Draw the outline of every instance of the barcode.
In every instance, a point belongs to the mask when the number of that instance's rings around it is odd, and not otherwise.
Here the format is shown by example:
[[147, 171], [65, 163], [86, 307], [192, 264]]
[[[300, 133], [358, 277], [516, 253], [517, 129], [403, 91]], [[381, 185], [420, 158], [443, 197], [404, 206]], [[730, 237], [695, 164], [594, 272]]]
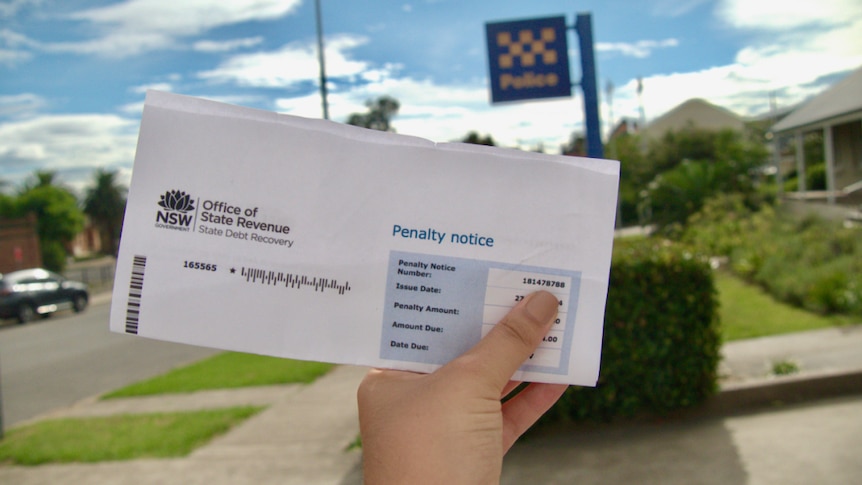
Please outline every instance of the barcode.
[[260, 269], [243, 267], [240, 274], [250, 283], [258, 283], [268, 285], [282, 285], [287, 288], [298, 289], [305, 287], [311, 288], [322, 293], [326, 290], [336, 290], [340, 296], [351, 290], [348, 282], [340, 283], [334, 279], [306, 276]]
[[135, 256], [134, 255], [127, 303], [126, 322], [125, 333], [137, 334], [140, 314], [141, 300], [144, 278], [144, 274], [147, 258], [144, 256]]

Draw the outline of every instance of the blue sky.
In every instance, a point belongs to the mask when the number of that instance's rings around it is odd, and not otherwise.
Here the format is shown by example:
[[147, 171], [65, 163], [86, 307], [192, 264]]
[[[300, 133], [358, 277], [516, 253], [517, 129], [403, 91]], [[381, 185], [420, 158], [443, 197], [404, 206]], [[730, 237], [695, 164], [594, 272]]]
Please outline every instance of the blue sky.
[[[610, 111], [603, 88], [613, 82], [613, 118], [638, 117], [637, 77], [643, 77], [643, 105], [649, 120], [690, 98], [700, 97], [747, 117], [766, 112], [772, 91], [780, 107], [793, 105], [815, 94], [862, 63], [862, 3], [857, 0], [631, 0], [533, 1], [421, 0], [322, 0], [331, 119], [342, 121], [351, 113], [364, 111], [364, 101], [382, 95], [394, 96], [403, 106], [393, 125], [398, 132], [442, 141], [456, 140], [473, 131], [491, 135], [502, 145], [530, 148], [541, 144], [551, 153], [575, 131], [583, 130], [582, 97], [503, 105], [490, 105], [484, 26], [485, 22], [565, 14], [571, 24], [577, 12], [591, 11], [597, 52], [598, 83], [602, 89], [602, 122], [608, 123]], [[0, 0], [0, 178], [15, 186], [37, 169], [57, 170], [62, 181], [79, 191], [89, 180], [94, 167], [116, 168], [126, 182], [130, 175], [145, 89], [153, 88], [308, 117], [321, 117], [313, 0]], [[577, 43], [573, 33], [569, 40], [573, 79], [579, 78]]]

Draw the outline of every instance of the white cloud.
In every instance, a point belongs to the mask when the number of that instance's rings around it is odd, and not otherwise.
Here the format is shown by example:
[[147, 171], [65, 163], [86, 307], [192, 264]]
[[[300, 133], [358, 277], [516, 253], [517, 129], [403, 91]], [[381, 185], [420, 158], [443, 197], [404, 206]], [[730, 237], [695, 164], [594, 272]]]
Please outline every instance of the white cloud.
[[214, 53], [221, 52], [228, 52], [240, 49], [253, 47], [262, 43], [263, 38], [259, 36], [248, 38], [236, 39], [225, 41], [198, 41], [193, 44], [193, 49], [200, 52]]
[[820, 0], [814, 3], [809, 0], [723, 0], [718, 5], [716, 10], [720, 19], [733, 27], [757, 30], [780, 31], [806, 26], [826, 25], [833, 26], [857, 20], [862, 13], [862, 4], [857, 0]]
[[32, 54], [28, 52], [16, 50], [12, 50], [4, 49], [0, 48], [0, 65], [14, 66], [20, 63], [32, 59]]
[[[779, 107], [793, 106], [828, 87], [820, 81], [823, 77], [862, 67], [862, 3], [857, 1], [823, 0], [814, 7], [806, 0], [786, 0], [778, 2], [739, 0], [724, 0], [714, 9], [718, 19], [732, 29], [744, 33], [747, 44], [738, 51], [731, 63], [689, 72], [671, 72], [644, 77], [643, 97], [647, 119], [653, 119], [690, 98], [702, 98], [744, 116], [762, 114], [769, 108], [769, 92], [777, 92]], [[637, 118], [639, 113], [635, 82], [632, 78], [627, 84], [618, 87], [614, 94], [614, 114], [617, 119], [623, 116]]]
[[598, 42], [595, 49], [601, 52], [618, 52], [625, 56], [640, 58], [645, 58], [650, 56], [653, 50], [664, 48], [675, 47], [679, 45], [678, 39], [673, 38], [661, 40], [641, 40], [633, 43], [617, 42]]
[[236, 23], [255, 20], [271, 20], [287, 14], [300, 5], [301, 0], [233, 0], [229, 2], [213, 2], [209, 0], [185, 0], [179, 3], [174, 0], [130, 0], [123, 2], [79, 12], [70, 16], [75, 19], [84, 20], [104, 26], [114, 31], [125, 30], [140, 32], [160, 32], [175, 35], [192, 35], [214, 28]]
[[753, 41], [737, 53], [734, 64], [726, 67], [737, 77], [729, 81], [742, 93], [756, 89], [783, 91], [786, 98], [778, 100], [785, 106], [797, 103], [826, 87], [815, 83], [822, 77], [856, 68], [862, 65], [862, 3], [854, 0], [821, 0], [813, 7], [810, 1], [800, 0], [767, 1], [725, 0], [716, 8], [719, 18], [732, 27], [754, 35]]
[[87, 41], [46, 44], [47, 49], [56, 52], [68, 52], [105, 55], [111, 57], [123, 57], [157, 49], [175, 48], [180, 38], [198, 35], [211, 29], [248, 21], [274, 20], [290, 13], [300, 5], [301, 0], [234, 0], [223, 2], [213, 2], [209, 0], [186, 0], [179, 2], [172, 0], [129, 0], [124, 2], [77, 12], [70, 15], [71, 19], [87, 22], [96, 26], [101, 33], [99, 37]]
[[173, 91], [173, 86], [171, 83], [161, 82], [156, 82], [158, 83], [153, 83], [136, 86], [130, 88], [130, 92], [138, 94], [145, 94], [147, 90], [154, 90], [165, 91], [169, 92]]
[[[215, 95], [197, 94], [194, 96], [202, 98], [228, 104], [248, 106], [268, 105], [268, 99], [253, 95]], [[143, 98], [138, 101], [122, 105], [117, 109], [121, 112], [131, 117], [140, 118], [145, 104], [145, 99]], [[163, 86], [170, 89], [164, 89], [158, 85], [153, 85], [148, 88], [164, 91], [172, 91], [171, 86]]]
[[[170, 92], [174, 92], [174, 85], [169, 82], [155, 82], [131, 87], [128, 89], [132, 94], [145, 95], [148, 90], [156, 90]], [[117, 109], [121, 112], [129, 116], [140, 117], [143, 110], [144, 100], [142, 97], [140, 100], [122, 105]], [[167, 78], [172, 81], [179, 81], [181, 76], [174, 74], [167, 76]]]
[[[351, 113], [366, 112], [365, 101], [384, 95], [392, 96], [402, 105], [392, 124], [397, 133], [416, 136], [439, 142], [458, 141], [472, 131], [489, 134], [502, 145], [531, 149], [542, 144], [549, 152], [557, 152], [560, 144], [568, 140], [582, 118], [580, 102], [575, 99], [567, 99], [496, 106], [490, 106], [487, 86], [482, 81], [460, 85], [439, 85], [431, 81], [387, 76], [378, 83], [357, 86], [347, 90], [329, 93], [328, 100], [332, 120], [344, 121]], [[303, 97], [278, 99], [277, 109], [295, 115], [314, 118], [321, 118], [321, 101], [319, 95], [311, 94]]]
[[[241, 54], [230, 58], [214, 69], [200, 73], [198, 77], [218, 82], [235, 82], [244, 86], [267, 87], [282, 87], [305, 81], [316, 81], [319, 76], [319, 68], [316, 42], [299, 42], [288, 44], [276, 51]], [[325, 50], [326, 73], [329, 78], [338, 78], [356, 76], [369, 72], [370, 67], [367, 62], [352, 60], [346, 52], [366, 43], [368, 39], [364, 37], [349, 35], [336, 35], [327, 38]]]
[[128, 168], [133, 164], [138, 122], [112, 115], [98, 114], [79, 114], [75, 115], [46, 115], [26, 120], [7, 122], [0, 125], [0, 165], [3, 169], [2, 178], [14, 184], [20, 184], [36, 170], [43, 169], [57, 170], [63, 182], [80, 191], [89, 181], [89, 172], [97, 167]]
[[678, 17], [688, 13], [689, 12], [700, 5], [708, 2], [710, 0], [653, 0], [651, 3], [651, 8], [653, 15], [665, 17]]
[[10, 29], [0, 29], [0, 40], [6, 45], [10, 47], [35, 47], [39, 46], [39, 43], [22, 34], [16, 32]]
[[18, 118], [31, 115], [46, 105], [45, 100], [41, 97], [35, 94], [29, 93], [23, 93], [14, 95], [0, 95], [0, 118]]
[[35, 7], [40, 6], [43, 2], [43, 0], [6, 0], [0, 4], [0, 18], [9, 18], [15, 15], [20, 11], [28, 7]]
[[27, 49], [38, 47], [39, 43], [23, 35], [9, 29], [0, 29], [0, 65], [13, 66], [22, 62], [30, 60], [33, 56]]
[[756, 82], [766, 84], [771, 89], [780, 89], [797, 94], [788, 102], [795, 103], [812, 93], [798, 86], [812, 84], [821, 77], [855, 68], [862, 64], [862, 3], [855, 0], [821, 0], [814, 5], [805, 0], [762, 1], [756, 2], [741, 0], [723, 0], [715, 10], [722, 21], [733, 28], [743, 30], [749, 35], [753, 35], [753, 40], [737, 53], [733, 67], [740, 77]]

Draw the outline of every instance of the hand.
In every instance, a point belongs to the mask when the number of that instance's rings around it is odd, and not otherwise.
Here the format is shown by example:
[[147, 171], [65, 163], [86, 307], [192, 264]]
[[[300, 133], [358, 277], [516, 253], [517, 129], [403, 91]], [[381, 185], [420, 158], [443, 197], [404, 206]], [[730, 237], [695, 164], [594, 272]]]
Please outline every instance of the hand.
[[358, 401], [365, 484], [458, 484], [499, 483], [503, 456], [513, 444], [565, 391], [566, 385], [533, 383], [502, 405], [500, 400], [520, 384], [510, 380], [513, 374], [533, 352], [548, 332], [557, 313], [559, 302], [551, 293], [541, 291], [529, 295], [519, 303], [474, 347], [431, 374], [426, 375], [400, 371], [371, 370], [359, 386]]

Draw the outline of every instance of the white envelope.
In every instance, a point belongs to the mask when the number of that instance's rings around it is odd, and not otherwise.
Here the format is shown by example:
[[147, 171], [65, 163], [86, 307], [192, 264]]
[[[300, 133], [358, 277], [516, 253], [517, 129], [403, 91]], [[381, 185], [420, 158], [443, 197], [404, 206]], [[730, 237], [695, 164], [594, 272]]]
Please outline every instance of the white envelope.
[[598, 375], [619, 176], [619, 162], [531, 153], [508, 149], [432, 142], [417, 138], [227, 105], [178, 95], [149, 91], [145, 105], [117, 265], [110, 327], [112, 331], [190, 344], [291, 358], [430, 372], [472, 346], [522, 297], [539, 288], [553, 292], [561, 301], [559, 318], [535, 354], [523, 364], [514, 379], [594, 386]]

